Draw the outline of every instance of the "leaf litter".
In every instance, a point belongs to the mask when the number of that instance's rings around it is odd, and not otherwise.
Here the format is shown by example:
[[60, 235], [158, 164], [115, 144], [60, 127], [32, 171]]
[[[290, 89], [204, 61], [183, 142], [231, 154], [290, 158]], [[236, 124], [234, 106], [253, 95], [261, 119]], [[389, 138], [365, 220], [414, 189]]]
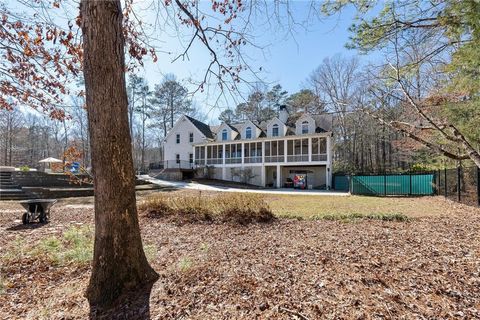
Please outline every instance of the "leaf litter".
[[[165, 220], [140, 217], [143, 241], [157, 250], [148, 258], [161, 277], [154, 286], [150, 298], [151, 319], [438, 319], [467, 319], [480, 318], [480, 211], [474, 208], [446, 202], [442, 216], [418, 218], [405, 222], [369, 220], [344, 221], [299, 221], [292, 219], [276, 219], [272, 223], [246, 225], [191, 223], [179, 225]], [[72, 226], [93, 226], [93, 209], [60, 204], [52, 209], [52, 222], [42, 226], [33, 225], [26, 228], [19, 226], [16, 215], [10, 211], [18, 209], [14, 204], [2, 202], [0, 209], [0, 319], [86, 319], [90, 310], [84, 295], [91, 268], [86, 264], [67, 263], [55, 265], [43, 255], [31, 256], [17, 248], [34, 246], [47, 237], [59, 237]], [[5, 258], [8, 252], [14, 252], [16, 256]]]

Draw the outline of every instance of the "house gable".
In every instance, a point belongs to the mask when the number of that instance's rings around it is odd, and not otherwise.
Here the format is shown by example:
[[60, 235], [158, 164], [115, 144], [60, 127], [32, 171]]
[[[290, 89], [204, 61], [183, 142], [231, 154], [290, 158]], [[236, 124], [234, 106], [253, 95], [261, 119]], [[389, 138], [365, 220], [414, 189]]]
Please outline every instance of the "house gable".
[[[239, 134], [239, 132], [232, 126], [226, 123], [222, 123], [218, 129], [217, 134], [216, 140], [219, 141], [224, 141], [235, 140], [235, 139]], [[226, 132], [226, 139], [222, 139], [224, 138], [224, 132]]]
[[272, 137], [273, 135], [273, 130], [274, 126], [278, 126], [278, 136], [285, 136], [287, 131], [287, 127], [281, 120], [276, 117], [275, 117], [269, 121], [267, 125], [267, 137]]
[[262, 130], [250, 120], [247, 120], [241, 127], [241, 138], [243, 139], [247, 139], [247, 128], [250, 128], [251, 132], [251, 138], [249, 139], [255, 139], [259, 137], [262, 132]]
[[176, 160], [178, 155], [180, 161], [189, 161], [190, 155], [193, 154], [193, 144], [200, 143], [210, 140], [201, 129], [190, 120], [188, 116], [182, 115], [177, 121], [173, 127], [164, 138], [163, 145], [165, 151], [164, 160], [171, 161]]
[[[190, 119], [194, 119], [184, 115], [182, 115], [175, 123], [173, 127], [169, 131], [165, 137], [164, 140], [165, 143], [174, 133], [188, 134], [188, 133], [193, 131], [203, 139], [209, 139], [209, 137], [194, 124]], [[188, 131], [185, 131], [185, 124], [188, 124], [186, 125], [192, 129]]]
[[[295, 133], [296, 135], [309, 134], [315, 133], [316, 127], [315, 120], [312, 116], [308, 114], [304, 114], [300, 118], [299, 117], [295, 123]], [[303, 133], [304, 128], [308, 129], [308, 132]]]

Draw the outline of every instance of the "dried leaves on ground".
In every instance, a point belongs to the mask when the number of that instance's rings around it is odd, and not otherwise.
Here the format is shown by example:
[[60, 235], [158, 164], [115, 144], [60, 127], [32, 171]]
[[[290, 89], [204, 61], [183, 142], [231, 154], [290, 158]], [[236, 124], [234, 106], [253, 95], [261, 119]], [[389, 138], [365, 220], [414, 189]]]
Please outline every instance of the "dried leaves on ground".
[[[387, 318], [420, 319], [471, 319], [480, 317], [480, 210], [438, 200], [443, 211], [439, 216], [417, 217], [407, 221], [387, 221], [370, 219], [299, 221], [292, 219], [278, 219], [268, 224], [251, 224], [247, 225], [190, 223], [181, 225], [162, 219], [141, 218], [142, 233], [150, 261], [161, 277], [154, 286], [150, 298], [151, 319], [383, 319]], [[17, 219], [21, 211], [15, 204], [0, 203], [0, 319], [84, 319], [88, 317], [88, 305], [83, 295], [89, 276], [89, 266], [72, 259], [62, 259], [53, 264], [51, 255], [30, 252], [31, 248], [45, 243], [46, 239], [57, 238], [63, 248], [72, 249], [70, 240], [75, 242], [74, 230], [90, 230], [93, 223], [93, 210], [90, 205], [61, 203], [53, 208], [51, 224], [23, 227]], [[13, 250], [16, 254], [5, 259], [5, 254]]]

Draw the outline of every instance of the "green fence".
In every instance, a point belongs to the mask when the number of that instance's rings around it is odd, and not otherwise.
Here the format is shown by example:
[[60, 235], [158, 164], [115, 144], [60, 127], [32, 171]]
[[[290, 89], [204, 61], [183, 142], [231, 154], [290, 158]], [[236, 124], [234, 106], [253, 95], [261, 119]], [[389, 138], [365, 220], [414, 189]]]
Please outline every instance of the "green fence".
[[344, 191], [348, 192], [350, 188], [350, 185], [349, 176], [345, 175], [334, 175], [333, 178], [333, 186], [334, 190], [339, 191]]
[[375, 175], [355, 175], [350, 177], [350, 190], [351, 194], [362, 195], [388, 196], [389, 195], [433, 195], [436, 193], [435, 186], [435, 173], [427, 173], [425, 174], [397, 174]]

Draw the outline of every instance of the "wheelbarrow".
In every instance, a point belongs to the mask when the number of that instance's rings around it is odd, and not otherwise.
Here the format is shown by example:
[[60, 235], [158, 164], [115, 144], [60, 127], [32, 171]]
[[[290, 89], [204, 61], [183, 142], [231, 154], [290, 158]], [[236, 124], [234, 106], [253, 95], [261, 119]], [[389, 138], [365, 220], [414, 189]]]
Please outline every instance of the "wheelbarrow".
[[58, 201], [55, 199], [35, 199], [31, 200], [26, 200], [18, 202], [27, 210], [22, 216], [22, 220], [23, 224], [28, 224], [38, 219], [40, 223], [45, 223], [49, 222], [50, 216], [50, 208]]

